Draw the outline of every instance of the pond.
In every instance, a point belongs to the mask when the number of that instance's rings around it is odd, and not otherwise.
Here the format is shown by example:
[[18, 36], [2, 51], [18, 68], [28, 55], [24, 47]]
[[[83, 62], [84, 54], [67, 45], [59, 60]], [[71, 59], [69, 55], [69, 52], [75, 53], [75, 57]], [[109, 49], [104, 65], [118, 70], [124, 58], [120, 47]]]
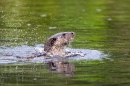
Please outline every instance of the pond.
[[[64, 0], [37, 0], [39, 1], [31, 0], [0, 0], [0, 58], [3, 58], [5, 54], [5, 51], [10, 51], [17, 54], [16, 49], [18, 53], [25, 52], [26, 48], [33, 48], [39, 45], [43, 45], [48, 37], [59, 32], [66, 32], [73, 31], [76, 35], [74, 40], [68, 48], [75, 49], [85, 50], [89, 51], [92, 50], [92, 52], [88, 53], [90, 59], [69, 60], [69, 63], [74, 64], [75, 68], [73, 77], [68, 77], [64, 74], [51, 72], [47, 66], [43, 62], [37, 61], [30, 62], [26, 61], [16, 61], [12, 59], [8, 62], [9, 61], [2, 62], [0, 59], [0, 86], [63, 86], [67, 85], [76, 86], [129, 86], [130, 84], [130, 40], [130, 19], [129, 14], [130, 16], [129, 0], [122, 1], [122, 0], [78, 0], [62, 1]], [[95, 53], [96, 50], [99, 54]]]

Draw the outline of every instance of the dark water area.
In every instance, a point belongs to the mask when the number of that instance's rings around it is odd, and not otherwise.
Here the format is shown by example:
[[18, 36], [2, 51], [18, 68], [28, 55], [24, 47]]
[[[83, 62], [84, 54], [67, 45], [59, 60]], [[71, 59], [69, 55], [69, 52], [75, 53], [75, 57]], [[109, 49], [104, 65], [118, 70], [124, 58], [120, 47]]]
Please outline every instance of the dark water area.
[[[58, 0], [37, 0], [39, 1], [31, 0], [0, 0], [0, 51], [7, 48], [11, 49], [13, 47], [17, 47], [25, 45], [33, 47], [39, 44], [44, 44], [45, 40], [52, 35], [59, 32], [72, 31], [76, 33], [75, 39], [74, 40], [69, 47], [77, 49], [86, 49], [100, 51], [106, 56], [107, 54], [107, 58], [97, 59], [92, 59], [98, 56], [89, 54], [92, 60], [78, 60], [74, 61], [70, 60], [68, 61], [75, 66], [74, 75], [73, 77], [69, 77], [64, 73], [57, 73], [51, 72], [47, 66], [43, 62], [39, 63], [21, 62], [6, 64], [0, 64], [0, 86], [63, 86], [67, 85], [72, 86], [129, 86], [130, 84], [130, 27], [129, 22], [130, 24], [130, 10], [129, 6], [130, 0], [99, 0], [101, 1], [95, 0], [72, 0], [68, 1]], [[0, 58], [3, 58], [3, 52], [0, 52]]]

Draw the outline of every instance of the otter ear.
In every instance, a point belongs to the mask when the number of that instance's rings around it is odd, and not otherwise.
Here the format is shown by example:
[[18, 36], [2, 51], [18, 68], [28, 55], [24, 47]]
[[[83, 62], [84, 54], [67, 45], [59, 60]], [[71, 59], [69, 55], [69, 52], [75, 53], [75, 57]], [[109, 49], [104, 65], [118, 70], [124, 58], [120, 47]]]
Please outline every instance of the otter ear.
[[53, 46], [55, 41], [58, 39], [56, 38], [51, 38], [50, 41], [51, 46]]
[[57, 39], [58, 38], [51, 38], [47, 40], [44, 46], [44, 51], [48, 51], [46, 52], [50, 51], [51, 48], [54, 44]]

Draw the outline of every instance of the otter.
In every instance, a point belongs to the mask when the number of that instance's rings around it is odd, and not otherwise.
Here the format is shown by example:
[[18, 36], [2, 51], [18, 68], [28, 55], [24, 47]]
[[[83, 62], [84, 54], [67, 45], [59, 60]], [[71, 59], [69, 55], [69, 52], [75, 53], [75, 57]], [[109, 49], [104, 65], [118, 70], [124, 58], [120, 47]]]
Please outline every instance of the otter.
[[71, 43], [74, 38], [75, 34], [74, 32], [61, 32], [59, 33], [58, 33], [54, 35], [53, 35], [48, 39], [46, 41], [44, 45], [44, 51], [45, 51], [47, 55], [51, 57], [52, 55], [52, 57], [55, 56], [63, 56], [61, 57], [65, 56], [66, 50], [65, 52], [65, 48], [69, 43], [70, 45], [70, 41]]

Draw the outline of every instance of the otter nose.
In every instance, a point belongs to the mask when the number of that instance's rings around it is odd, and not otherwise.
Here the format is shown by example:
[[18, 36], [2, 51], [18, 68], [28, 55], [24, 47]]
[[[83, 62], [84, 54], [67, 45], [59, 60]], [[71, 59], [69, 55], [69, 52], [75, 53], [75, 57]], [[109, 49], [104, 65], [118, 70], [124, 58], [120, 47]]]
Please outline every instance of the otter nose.
[[71, 34], [74, 34], [74, 32], [71, 32]]

